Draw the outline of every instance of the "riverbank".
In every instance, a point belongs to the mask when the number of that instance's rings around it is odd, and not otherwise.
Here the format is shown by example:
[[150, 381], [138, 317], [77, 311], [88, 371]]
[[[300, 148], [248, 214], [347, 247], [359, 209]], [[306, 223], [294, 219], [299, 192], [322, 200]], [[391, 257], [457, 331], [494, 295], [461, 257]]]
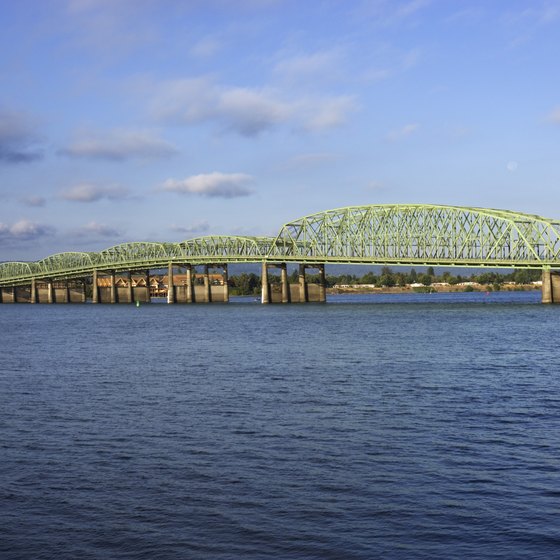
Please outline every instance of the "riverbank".
[[381, 294], [402, 293], [442, 293], [465, 292], [477, 291], [481, 292], [502, 291], [532, 291], [541, 289], [541, 285], [531, 284], [512, 284], [500, 285], [499, 290], [493, 285], [489, 285], [474, 283], [466, 283], [468, 284], [446, 285], [437, 285], [420, 287], [416, 286], [388, 287], [374, 287], [370, 285], [358, 286], [360, 285], [328, 288], [327, 294], [360, 294], [377, 293]]

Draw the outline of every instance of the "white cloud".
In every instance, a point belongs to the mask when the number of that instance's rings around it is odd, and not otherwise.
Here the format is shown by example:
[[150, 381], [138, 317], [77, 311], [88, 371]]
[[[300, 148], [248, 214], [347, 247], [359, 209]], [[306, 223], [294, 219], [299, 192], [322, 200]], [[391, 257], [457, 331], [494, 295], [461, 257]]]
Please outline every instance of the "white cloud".
[[0, 163], [22, 163], [31, 162], [42, 158], [42, 152], [38, 147], [39, 137], [36, 131], [37, 125], [35, 121], [29, 116], [23, 113], [5, 110], [0, 110]]
[[96, 53], [114, 59], [143, 45], [153, 43], [159, 38], [159, 34], [154, 25], [154, 21], [159, 8], [159, 3], [152, 0], [67, 0], [67, 16], [70, 23], [69, 34], [77, 48], [95, 49]]
[[159, 138], [149, 131], [113, 130], [105, 133], [95, 132], [89, 132], [83, 133], [68, 146], [62, 149], [59, 153], [74, 158], [82, 158], [101, 159], [117, 161], [124, 161], [131, 158], [150, 159], [165, 158], [176, 154], [177, 150], [169, 143]]
[[340, 126], [346, 123], [348, 114], [358, 108], [354, 97], [347, 96], [345, 97], [331, 98], [312, 100], [308, 100], [302, 113], [307, 113], [307, 117], [304, 121], [303, 128], [307, 130], [316, 132]]
[[46, 200], [45, 198], [40, 196], [32, 195], [33, 196], [28, 196], [21, 199], [20, 198], [21, 203], [27, 206], [34, 207], [44, 207], [46, 204]]
[[105, 238], [111, 238], [120, 237], [124, 234], [120, 229], [100, 223], [95, 221], [92, 221], [73, 233], [80, 237], [88, 237], [92, 235]]
[[523, 45], [534, 39], [539, 34], [541, 29], [547, 26], [555, 24], [560, 18], [560, 5], [554, 1], [549, 1], [539, 2], [533, 1], [528, 8], [515, 11], [510, 11], [505, 14], [502, 19], [506, 25], [510, 27], [514, 35], [508, 46], [515, 48]]
[[54, 228], [48, 225], [40, 224], [23, 219], [11, 225], [0, 223], [0, 238], [4, 241], [27, 240], [32, 240], [51, 235], [54, 233]]
[[422, 56], [422, 51], [418, 48], [414, 48], [404, 51], [385, 46], [384, 47], [373, 51], [368, 56], [368, 68], [362, 73], [363, 79], [369, 82], [378, 82], [383, 81], [403, 73], [417, 66]]
[[375, 192], [385, 190], [385, 186], [382, 182], [373, 180], [366, 185], [366, 190]]
[[276, 64], [273, 71], [280, 78], [289, 82], [317, 82], [317, 80], [331, 80], [339, 75], [340, 69], [343, 66], [342, 61], [342, 52], [339, 50], [326, 50], [317, 52], [310, 54], [303, 54], [284, 59]]
[[253, 180], [250, 175], [239, 173], [233, 173], [229, 174], [218, 172], [212, 172], [214, 173], [194, 175], [182, 180], [169, 179], [161, 185], [162, 190], [184, 194], [192, 194], [207, 197], [234, 198], [239, 197], [248, 196], [254, 192], [246, 186]]
[[393, 130], [388, 133], [387, 138], [391, 141], [397, 141], [408, 137], [415, 133], [418, 130], [419, 126], [417, 123], [411, 123], [404, 126], [398, 129]]
[[217, 113], [229, 123], [229, 128], [247, 136], [252, 136], [274, 125], [288, 120], [293, 112], [292, 107], [287, 103], [275, 98], [272, 92], [253, 90], [246, 88], [232, 88], [222, 92], [217, 105]]
[[302, 168], [306, 168], [319, 166], [334, 161], [340, 157], [335, 154], [334, 153], [315, 153], [301, 154], [292, 158], [289, 163], [289, 167]]
[[394, 0], [364, 0], [359, 6], [356, 11], [356, 16], [361, 20], [368, 19], [377, 24], [384, 26], [392, 26], [402, 24], [430, 5], [433, 0], [410, 0], [405, 2]]
[[174, 225], [170, 228], [172, 231], [184, 234], [202, 233], [210, 231], [210, 225], [207, 220], [203, 220], [188, 226], [180, 226]]
[[337, 126], [345, 122], [347, 114], [357, 106], [353, 98], [348, 96], [310, 97], [303, 99], [290, 99], [278, 90], [270, 88], [243, 88], [218, 85], [208, 78], [195, 78], [167, 82], [161, 85], [154, 101], [154, 113], [157, 118], [168, 123], [190, 124], [208, 122], [216, 122], [222, 129], [233, 131], [245, 136], [255, 136], [264, 131], [279, 125], [290, 125], [295, 128], [314, 131]]
[[118, 186], [104, 187], [99, 186], [89, 183], [83, 183], [74, 186], [62, 192], [61, 197], [66, 200], [76, 202], [89, 203], [98, 201], [102, 199], [115, 200], [119, 200], [127, 197], [129, 193], [127, 189]]
[[397, 19], [407, 18], [430, 5], [432, 0], [411, 0], [403, 4], [399, 5], [394, 13], [394, 17]]
[[189, 51], [191, 55], [197, 58], [207, 58], [211, 57], [217, 53], [222, 47], [221, 42], [217, 39], [213, 37], [207, 37], [200, 40], [193, 45]]
[[560, 7], [557, 2], [546, 2], [538, 4], [537, 2], [533, 2], [531, 7], [518, 11], [513, 11], [506, 14], [505, 19], [506, 23], [515, 24], [532, 25], [536, 27], [550, 24], [556, 22], [560, 17]]

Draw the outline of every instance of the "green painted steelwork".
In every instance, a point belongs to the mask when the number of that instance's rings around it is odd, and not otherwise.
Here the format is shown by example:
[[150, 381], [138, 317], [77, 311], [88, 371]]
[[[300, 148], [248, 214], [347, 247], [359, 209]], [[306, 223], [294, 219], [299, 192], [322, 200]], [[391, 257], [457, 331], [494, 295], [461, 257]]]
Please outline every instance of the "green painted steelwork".
[[0, 286], [28, 285], [32, 280], [63, 279], [90, 276], [95, 269], [101, 273], [160, 268], [173, 264], [212, 264], [268, 262], [294, 262], [312, 264], [332, 263], [523, 268], [560, 268], [560, 221], [517, 212], [480, 208], [411, 204], [387, 204], [339, 208], [307, 216], [283, 225], [277, 237], [205, 236], [174, 243], [139, 242], [122, 244], [97, 252], [76, 252], [56, 254], [35, 262], [0, 262]]
[[446, 206], [387, 204], [341, 208], [306, 216], [283, 226], [268, 257], [297, 262], [312, 263], [339, 263], [486, 267], [514, 267], [543, 268], [560, 266], [560, 222], [532, 215], [502, 210]]
[[183, 241], [180, 245], [182, 252], [181, 258], [186, 259], [188, 263], [197, 264], [221, 263], [240, 262], [261, 262], [269, 252], [274, 239], [266, 237], [213, 236], [205, 236]]

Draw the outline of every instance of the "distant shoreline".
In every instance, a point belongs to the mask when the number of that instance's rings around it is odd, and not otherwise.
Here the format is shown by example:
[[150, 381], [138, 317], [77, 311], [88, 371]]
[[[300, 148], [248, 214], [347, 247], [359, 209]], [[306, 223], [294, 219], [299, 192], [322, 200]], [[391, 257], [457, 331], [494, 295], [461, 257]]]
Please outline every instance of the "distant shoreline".
[[381, 294], [416, 293], [447, 293], [482, 292], [502, 291], [506, 292], [519, 291], [529, 291], [540, 290], [542, 286], [529, 284], [507, 285], [502, 285], [498, 291], [492, 285], [470, 284], [469, 286], [461, 285], [435, 286], [427, 286], [423, 289], [416, 288], [408, 286], [400, 287], [385, 287], [375, 288], [367, 286], [362, 288], [357, 287], [339, 288], [327, 288], [327, 294], [346, 294], [350, 295], [359, 294], [368, 294], [377, 293]]

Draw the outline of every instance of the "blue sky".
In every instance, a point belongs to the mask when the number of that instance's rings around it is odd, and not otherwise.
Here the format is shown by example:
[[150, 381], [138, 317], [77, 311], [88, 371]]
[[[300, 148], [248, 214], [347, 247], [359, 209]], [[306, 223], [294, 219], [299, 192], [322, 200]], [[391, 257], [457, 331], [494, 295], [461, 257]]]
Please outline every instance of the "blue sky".
[[504, 208], [560, 218], [560, 2], [541, 0], [42, 0], [5, 0], [0, 3], [0, 238], [0, 260], [36, 260], [58, 252], [78, 250], [95, 251], [127, 241], [176, 241], [209, 234], [274, 235], [284, 223], [315, 212], [343, 206], [382, 203], [426, 203]]

